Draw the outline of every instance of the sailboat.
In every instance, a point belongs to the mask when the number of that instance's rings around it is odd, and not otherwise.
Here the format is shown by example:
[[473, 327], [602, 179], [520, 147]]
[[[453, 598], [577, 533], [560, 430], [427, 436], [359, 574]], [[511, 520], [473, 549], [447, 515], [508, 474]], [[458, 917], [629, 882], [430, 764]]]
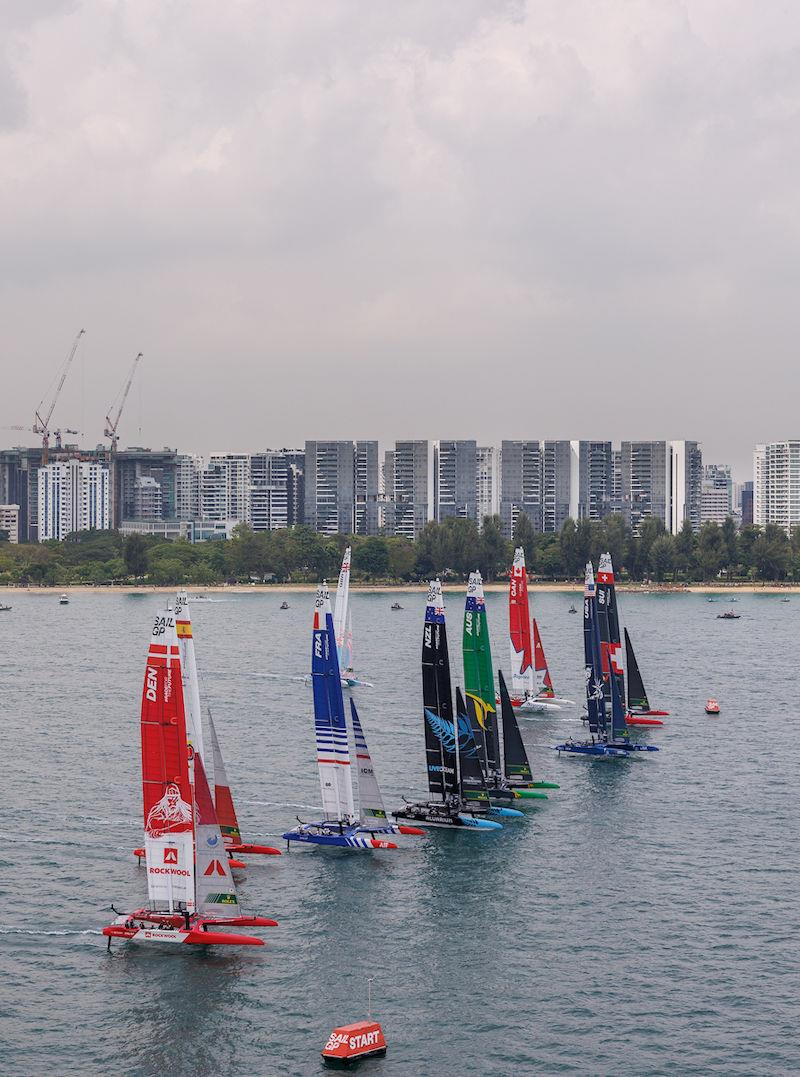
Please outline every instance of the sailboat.
[[540, 698], [534, 665], [524, 548], [520, 547], [515, 549], [509, 584], [509, 616], [512, 690], [511, 701], [514, 708], [523, 713], [546, 713], [560, 711], [560, 704]]
[[[509, 746], [504, 742], [501, 752], [491, 649], [481, 572], [476, 571], [470, 574], [466, 596], [462, 645], [464, 670], [465, 712], [457, 705], [458, 714], [466, 713], [471, 725], [491, 801], [508, 801], [521, 798], [534, 799], [547, 799], [547, 794], [535, 790], [543, 788], [559, 788], [552, 783], [520, 782], [520, 773], [515, 773], [513, 782], [509, 779], [507, 752]], [[530, 769], [507, 691], [507, 701], [519, 747], [530, 777]], [[501, 705], [506, 686], [501, 674]], [[520, 751], [515, 749], [514, 756], [515, 762], [520, 762]], [[504, 733], [509, 719], [504, 711], [503, 718]]]
[[[270, 846], [243, 842], [225, 765], [211, 709], [207, 708], [204, 722], [200, 697], [199, 680], [188, 594], [184, 589], [177, 593], [174, 614], [181, 665], [181, 671], [186, 718], [187, 740], [190, 754], [203, 757], [205, 772], [212, 794], [226, 852], [235, 868], [245, 867], [241, 861], [234, 859], [234, 854], [263, 855], [281, 855], [281, 851]], [[133, 851], [141, 859], [145, 855], [142, 848]]]
[[157, 615], [151, 637], [142, 694], [141, 725], [143, 806], [149, 905], [122, 914], [112, 906], [117, 918], [103, 929], [110, 950], [113, 937], [135, 942], [204, 945], [264, 945], [263, 940], [249, 935], [231, 933], [218, 928], [276, 926], [274, 919], [242, 915], [201, 755], [193, 751], [188, 737], [180, 653], [174, 613], [169, 609]]
[[[626, 707], [626, 689], [622, 658], [622, 648], [612, 559], [609, 552], [601, 554], [598, 565], [597, 586], [597, 601], [603, 675], [604, 692], [607, 708], [611, 702], [611, 684], [615, 681], [624, 711]], [[628, 725], [650, 726], [664, 724], [656, 718], [644, 716], [642, 711], [626, 712]], [[631, 688], [631, 658], [633, 654], [632, 646], [628, 652], [628, 688]], [[636, 697], [639, 701], [645, 695], [640, 674]], [[638, 668], [633, 656], [633, 665], [638, 675]]]
[[353, 667], [353, 644], [352, 621], [349, 605], [349, 593], [351, 558], [351, 546], [345, 550], [338, 580], [333, 617], [334, 628], [342, 688], [365, 687], [375, 687], [369, 682], [356, 678]]
[[563, 706], [575, 706], [575, 701], [563, 698], [557, 697], [555, 693], [536, 618], [533, 617], [533, 643], [534, 665], [537, 690], [537, 699]]
[[[396, 849], [398, 845], [387, 839], [389, 835], [423, 833], [417, 827], [389, 823], [384, 809], [362, 728], [352, 700], [350, 710], [359, 774], [354, 784], [349, 732], [345, 712], [333, 619], [327, 586], [324, 581], [316, 594], [312, 639], [312, 680], [318, 766], [322, 795], [324, 818], [307, 824], [298, 819], [299, 826], [283, 834], [285, 841], [361, 849]], [[356, 808], [356, 792], [361, 794], [362, 810], [369, 816], [362, 821]]]
[[[625, 720], [625, 714], [616, 676], [611, 676], [604, 682], [600, 623], [602, 616], [598, 608], [599, 596], [596, 590], [592, 563], [588, 561], [585, 572], [584, 603], [583, 619], [586, 693], [590, 741], [575, 742], [571, 739], [555, 748], [557, 752], [594, 756], [627, 756], [633, 752], [659, 750], [654, 746], [638, 744], [630, 741]], [[611, 699], [606, 703], [605, 686], [607, 682]]]
[[511, 809], [492, 807], [486, 787], [469, 721], [465, 716], [454, 715], [442, 585], [438, 579], [429, 583], [423, 635], [422, 660], [423, 716], [428, 784], [432, 799], [419, 802], [408, 802], [392, 816], [426, 827], [500, 829], [502, 824], [486, 817], [491, 814], [512, 813]]
[[659, 722], [646, 722], [646, 716], [650, 718], [668, 716], [669, 712], [662, 710], [651, 709], [627, 627], [624, 630], [626, 657], [627, 687], [627, 704], [628, 712], [625, 718], [629, 725], [636, 724], [664, 724]]

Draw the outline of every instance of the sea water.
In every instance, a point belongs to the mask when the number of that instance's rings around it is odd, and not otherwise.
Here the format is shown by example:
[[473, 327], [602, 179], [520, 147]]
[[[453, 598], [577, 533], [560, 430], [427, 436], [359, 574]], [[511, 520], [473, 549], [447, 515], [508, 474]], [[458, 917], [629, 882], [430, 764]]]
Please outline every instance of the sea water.
[[[367, 977], [373, 976], [373, 1013], [382, 1023], [389, 1047], [387, 1058], [364, 1064], [362, 1072], [379, 1075], [631, 1074], [780, 1074], [800, 1071], [798, 942], [798, 635], [800, 599], [741, 594], [735, 607], [692, 595], [620, 594], [620, 614], [631, 632], [652, 705], [671, 711], [663, 728], [638, 735], [663, 750], [629, 759], [558, 758], [550, 746], [585, 732], [579, 720], [583, 688], [581, 616], [568, 614], [573, 594], [532, 595], [557, 693], [578, 701], [578, 707], [520, 721], [535, 775], [561, 783], [546, 802], [525, 802], [525, 816], [492, 833], [433, 831], [423, 838], [401, 838], [399, 851], [365, 853], [295, 847], [281, 857], [251, 858], [239, 884], [243, 908], [278, 920], [263, 949], [146, 948], [115, 942], [110, 956], [100, 930], [112, 917], [109, 904], [128, 909], [146, 900], [146, 878], [131, 852], [142, 838], [138, 708], [150, 626], [163, 597], [74, 593], [67, 607], [50, 593], [12, 596], [13, 612], [0, 615], [0, 1071], [10, 1074], [184, 1075], [321, 1073], [320, 1051], [332, 1027], [367, 1016]], [[279, 592], [224, 595], [191, 605], [204, 700], [212, 705], [245, 840], [275, 844], [296, 819], [315, 819], [320, 805], [309, 686], [270, 675], [308, 672], [313, 595]], [[420, 661], [424, 593], [353, 593], [356, 671], [376, 686], [354, 693], [388, 805], [425, 793]], [[507, 612], [503, 594], [486, 597], [496, 665], [508, 671]], [[460, 681], [461, 596], [447, 594], [453, 683]], [[710, 694], [722, 703], [717, 719], [703, 714]], [[739, 621], [718, 621], [715, 614], [730, 607], [742, 614]]]

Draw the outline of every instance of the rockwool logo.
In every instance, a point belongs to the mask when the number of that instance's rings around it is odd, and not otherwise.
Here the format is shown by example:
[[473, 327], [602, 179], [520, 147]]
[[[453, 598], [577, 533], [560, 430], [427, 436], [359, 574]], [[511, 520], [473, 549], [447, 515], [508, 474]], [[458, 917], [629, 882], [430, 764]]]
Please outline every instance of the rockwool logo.
[[204, 872], [204, 876], [210, 876], [214, 874], [225, 877], [226, 873], [222, 865], [219, 860], [213, 859]]
[[165, 848], [163, 851], [163, 864], [178, 864], [178, 848]]

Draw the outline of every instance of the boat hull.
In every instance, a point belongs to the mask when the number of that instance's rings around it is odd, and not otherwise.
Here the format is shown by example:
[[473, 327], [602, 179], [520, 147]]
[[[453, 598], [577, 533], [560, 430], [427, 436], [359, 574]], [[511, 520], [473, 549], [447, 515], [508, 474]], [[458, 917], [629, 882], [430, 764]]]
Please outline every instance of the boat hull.
[[109, 949], [113, 938], [135, 943], [162, 945], [215, 945], [264, 946], [262, 938], [214, 929], [221, 926], [278, 926], [276, 921], [261, 917], [234, 917], [230, 919], [207, 919], [195, 916], [190, 917], [188, 929], [184, 917], [178, 914], [153, 917], [146, 909], [128, 914], [122, 914], [111, 924], [102, 929], [102, 934], [108, 938]]
[[657, 747], [651, 745], [623, 744], [618, 743], [604, 744], [599, 742], [591, 743], [579, 743], [568, 742], [555, 746], [554, 750], [560, 753], [571, 754], [594, 757], [626, 757], [635, 752], [646, 752], [659, 751]]
[[302, 824], [296, 828], [283, 834], [283, 838], [289, 843], [311, 844], [331, 847], [370, 850], [377, 849], [397, 849], [398, 845], [387, 838], [377, 838], [378, 834], [395, 834], [400, 832], [398, 827], [392, 826], [371, 828], [355, 825], [340, 827], [336, 824], [320, 821], [312, 823]]
[[443, 802], [432, 801], [419, 803], [409, 804], [403, 809], [392, 813], [394, 818], [424, 829], [434, 828], [488, 830], [502, 829], [502, 823], [483, 817], [484, 813], [479, 816], [459, 809], [448, 808]]

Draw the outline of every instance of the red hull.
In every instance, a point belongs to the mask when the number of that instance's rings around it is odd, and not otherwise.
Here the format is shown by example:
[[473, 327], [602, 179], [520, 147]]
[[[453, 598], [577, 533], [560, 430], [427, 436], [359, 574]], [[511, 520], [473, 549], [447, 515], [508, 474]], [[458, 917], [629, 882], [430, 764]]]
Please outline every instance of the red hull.
[[649, 718], [638, 715], [626, 715], [626, 724], [630, 726], [663, 726], [664, 723], [659, 719], [653, 718]]

